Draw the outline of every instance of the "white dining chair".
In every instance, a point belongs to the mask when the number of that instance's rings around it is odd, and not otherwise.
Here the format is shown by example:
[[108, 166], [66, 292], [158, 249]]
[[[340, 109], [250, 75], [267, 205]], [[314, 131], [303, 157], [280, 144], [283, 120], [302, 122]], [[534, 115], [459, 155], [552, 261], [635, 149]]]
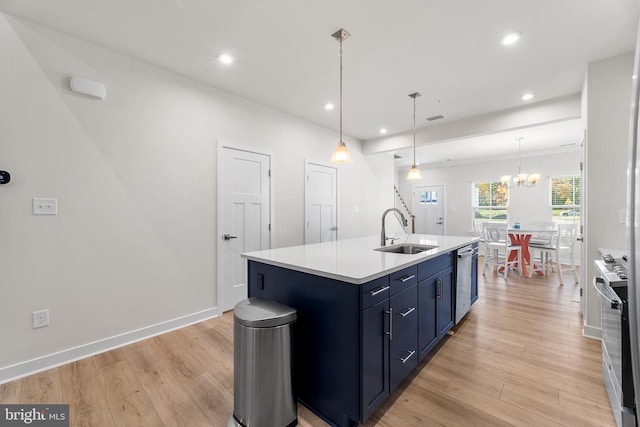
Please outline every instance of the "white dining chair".
[[[520, 245], [513, 245], [508, 237], [506, 223], [500, 224], [486, 222], [482, 224], [486, 249], [484, 258], [483, 275], [486, 275], [487, 267], [491, 265], [493, 271], [497, 271], [501, 266], [503, 269], [504, 278], [507, 279], [508, 273], [511, 268], [517, 268], [521, 276], [522, 274], [521, 264], [522, 260], [522, 249]], [[517, 256], [513, 259], [509, 260], [512, 251], [516, 251]]]
[[557, 230], [557, 224], [552, 221], [538, 221], [536, 222], [532, 222], [528, 224], [528, 228], [536, 230], [541, 230], [541, 232], [533, 233], [529, 241], [529, 246], [543, 246], [547, 247], [552, 245], [553, 241], [554, 233], [547, 232]]
[[531, 261], [530, 270], [530, 274], [539, 273], [543, 274], [546, 276], [553, 270], [555, 261], [555, 249], [557, 245], [557, 240], [559, 232], [557, 228], [546, 230], [540, 230], [533, 234], [529, 242], [529, 249]]
[[[537, 252], [539, 257], [536, 257], [541, 267], [535, 269], [537, 271], [542, 270], [546, 275], [549, 270], [557, 272], [560, 284], [564, 284], [563, 275], [564, 271], [572, 271], [576, 285], [579, 282], [577, 268], [575, 261], [574, 249], [577, 230], [575, 224], [565, 224], [559, 223], [557, 226], [557, 231], [549, 244], [542, 243], [538, 244], [530, 244], [530, 248]], [[570, 264], [563, 267], [561, 260], [563, 253], [568, 255]]]
[[473, 222], [472, 220], [473, 231], [475, 235], [479, 238], [481, 242], [484, 241], [483, 223], [475, 220]]

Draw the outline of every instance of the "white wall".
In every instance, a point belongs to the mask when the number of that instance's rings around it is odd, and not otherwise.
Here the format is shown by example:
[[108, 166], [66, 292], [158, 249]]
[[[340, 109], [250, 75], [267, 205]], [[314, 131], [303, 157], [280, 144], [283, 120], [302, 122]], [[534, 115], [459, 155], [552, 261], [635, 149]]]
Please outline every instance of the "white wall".
[[[446, 233], [453, 235], [467, 235], [472, 232], [472, 182], [499, 181], [501, 176], [508, 174], [514, 175], [517, 170], [517, 159], [489, 161], [446, 167], [421, 167], [423, 180], [410, 181], [406, 180], [406, 171], [400, 171], [397, 180], [403, 198], [408, 201], [412, 200], [412, 188], [416, 186], [446, 183]], [[522, 170], [543, 175], [540, 181], [534, 188], [515, 188], [510, 190], [510, 202], [508, 217], [510, 223], [519, 222], [523, 224], [540, 221], [551, 221], [549, 189], [549, 176], [579, 175], [580, 154], [577, 150], [553, 155], [529, 157], [522, 157]]]
[[[0, 168], [12, 172], [12, 182], [0, 188], [0, 334], [4, 344], [0, 353], [0, 382], [14, 371], [6, 367], [57, 352], [86, 347], [95, 342], [186, 316], [211, 315], [216, 313], [216, 144], [218, 140], [272, 154], [275, 207], [273, 246], [278, 247], [303, 244], [304, 159], [327, 161], [336, 143], [337, 133], [201, 84], [103, 48], [0, 14], [0, 81]], [[341, 238], [378, 234], [381, 208], [393, 202], [393, 161], [390, 155], [362, 156], [360, 141], [345, 139], [355, 161], [339, 168]], [[68, 78], [74, 74], [106, 83], [107, 99], [95, 100], [69, 92]], [[31, 197], [53, 197], [59, 200], [58, 216], [31, 216]], [[31, 329], [31, 311], [50, 308], [51, 326], [35, 330]]]
[[[626, 226], [624, 216], [620, 218], [621, 212], [626, 210], [627, 155], [633, 67], [633, 54], [628, 54], [589, 64], [585, 86], [587, 115], [586, 120], [587, 132], [585, 156], [585, 176], [587, 208], [585, 214], [586, 266], [583, 279], [588, 284], [596, 273], [591, 261], [600, 257], [598, 248], [627, 249]], [[587, 336], [600, 336], [600, 301], [590, 286], [586, 286], [585, 301], [584, 329]]]

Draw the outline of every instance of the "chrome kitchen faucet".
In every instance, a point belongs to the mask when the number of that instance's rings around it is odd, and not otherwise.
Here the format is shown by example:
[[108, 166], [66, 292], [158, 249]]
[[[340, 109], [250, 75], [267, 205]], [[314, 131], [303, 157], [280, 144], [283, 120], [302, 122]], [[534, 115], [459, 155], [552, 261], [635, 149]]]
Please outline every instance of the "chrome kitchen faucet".
[[403, 214], [399, 209], [395, 208], [388, 208], [382, 215], [382, 219], [381, 240], [381, 246], [385, 246], [386, 244], [386, 239], [385, 222], [385, 218], [388, 213], [392, 211], [395, 211], [401, 215], [402, 221], [403, 226], [406, 227], [408, 224], [407, 220]]

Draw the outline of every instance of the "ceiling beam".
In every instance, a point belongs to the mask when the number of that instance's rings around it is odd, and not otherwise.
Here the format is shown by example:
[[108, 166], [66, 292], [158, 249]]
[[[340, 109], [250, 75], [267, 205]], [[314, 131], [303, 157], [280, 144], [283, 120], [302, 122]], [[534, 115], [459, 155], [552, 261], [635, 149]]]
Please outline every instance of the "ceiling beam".
[[[581, 114], [581, 98], [580, 93], [516, 108], [481, 115], [440, 124], [423, 127], [416, 130], [416, 144], [420, 146], [443, 141], [486, 135], [579, 118]], [[409, 148], [413, 145], [412, 131], [363, 141], [363, 153], [366, 155], [385, 152], [389, 152]]]

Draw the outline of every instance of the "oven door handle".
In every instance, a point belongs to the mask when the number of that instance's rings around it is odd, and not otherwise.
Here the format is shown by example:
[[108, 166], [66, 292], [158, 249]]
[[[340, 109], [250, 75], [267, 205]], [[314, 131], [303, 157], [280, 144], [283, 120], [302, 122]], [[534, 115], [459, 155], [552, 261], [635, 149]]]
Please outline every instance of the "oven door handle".
[[614, 300], [605, 294], [598, 285], [598, 283], [604, 285], [604, 280], [599, 277], [593, 277], [593, 287], [595, 291], [599, 294], [600, 298], [610, 303], [611, 309], [617, 310], [621, 313], [621, 307], [620, 301]]

